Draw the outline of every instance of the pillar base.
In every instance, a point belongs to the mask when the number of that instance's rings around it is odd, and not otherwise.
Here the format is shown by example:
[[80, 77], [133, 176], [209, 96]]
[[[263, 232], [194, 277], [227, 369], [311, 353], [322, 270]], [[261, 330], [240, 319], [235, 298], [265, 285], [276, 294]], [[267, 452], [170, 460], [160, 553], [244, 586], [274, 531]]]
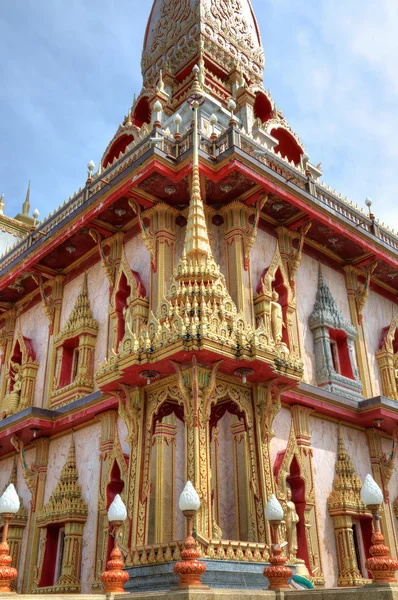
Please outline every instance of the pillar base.
[[112, 550], [110, 559], [107, 564], [107, 570], [102, 573], [101, 580], [104, 585], [104, 589], [105, 593], [125, 593], [124, 584], [128, 581], [129, 577], [128, 573], [126, 571], [122, 570], [124, 566], [124, 562], [122, 558], [122, 554], [119, 548], [116, 547]]

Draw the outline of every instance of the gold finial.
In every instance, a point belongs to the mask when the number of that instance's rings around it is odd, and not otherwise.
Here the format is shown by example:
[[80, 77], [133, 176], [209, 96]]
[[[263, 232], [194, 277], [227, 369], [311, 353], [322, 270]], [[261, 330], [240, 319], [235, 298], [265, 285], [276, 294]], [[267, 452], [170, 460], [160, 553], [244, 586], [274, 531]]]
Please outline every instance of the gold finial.
[[158, 88], [159, 92], [164, 93], [165, 93], [165, 88], [163, 79], [162, 68], [159, 73], [159, 81]]
[[198, 65], [193, 66], [194, 79], [193, 84], [191, 91], [191, 97], [193, 98], [196, 96], [200, 96], [198, 97], [203, 98], [203, 90], [201, 85], [199, 76], [200, 74], [200, 69]]
[[22, 214], [25, 215], [29, 215], [30, 207], [30, 188], [31, 182], [29, 181], [25, 200], [22, 206]]
[[128, 111], [128, 112], [126, 124], [127, 126], [131, 126], [132, 125], [131, 110], [130, 108]]
[[4, 213], [5, 208], [4, 195], [4, 191], [1, 195], [0, 200], [0, 215], [3, 215]]

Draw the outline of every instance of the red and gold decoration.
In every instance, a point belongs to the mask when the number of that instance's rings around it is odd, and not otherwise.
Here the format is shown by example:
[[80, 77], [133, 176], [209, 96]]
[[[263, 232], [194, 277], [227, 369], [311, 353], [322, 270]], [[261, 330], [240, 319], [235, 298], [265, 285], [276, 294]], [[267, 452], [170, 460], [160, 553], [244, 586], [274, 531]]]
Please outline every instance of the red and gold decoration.
[[181, 553], [182, 560], [176, 563], [174, 567], [174, 571], [179, 577], [178, 587], [183, 588], [204, 588], [201, 579], [202, 575], [206, 572], [206, 565], [202, 562], [198, 561], [200, 554], [197, 549], [196, 542], [192, 535], [193, 529], [193, 521], [197, 512], [200, 507], [200, 499], [195, 489], [190, 481], [188, 481], [180, 497], [179, 506], [187, 520], [188, 531], [188, 535], [184, 543], [184, 549]]
[[[30, 504], [14, 517], [7, 536], [14, 567], [23, 571], [18, 584], [23, 593], [67, 593], [115, 591], [136, 587], [126, 574], [133, 566], [162, 570], [162, 565], [175, 562], [181, 588], [199, 587], [208, 561], [215, 560], [239, 570], [240, 562], [266, 564], [271, 589], [288, 587], [291, 573], [308, 575], [314, 587], [362, 585], [366, 579], [365, 559], [371, 546], [372, 514], [360, 499], [359, 464], [371, 463], [373, 476], [384, 492], [384, 502], [375, 526], [371, 568], [380, 563], [390, 572], [398, 551], [395, 519], [389, 496], [396, 476], [397, 434], [390, 453], [385, 442], [398, 425], [398, 326], [389, 304], [398, 298], [398, 237], [320, 182], [322, 164], [312, 165], [304, 147], [263, 84], [264, 50], [250, 0], [154, 0], [144, 41], [142, 64], [143, 83], [105, 150], [97, 170], [92, 160], [82, 172], [82, 187], [42, 223], [29, 216], [29, 197], [15, 220], [4, 216], [5, 202], [0, 197], [0, 232], [19, 240], [0, 260], [0, 472], [11, 471], [13, 446], [19, 456]], [[178, 510], [178, 497], [187, 478], [194, 484], [201, 503]], [[122, 526], [119, 514], [106, 512], [119, 493], [129, 514]], [[265, 507], [273, 493], [283, 506], [265, 519]], [[72, 429], [77, 430], [81, 460], [72, 443], [64, 466]], [[322, 466], [329, 459], [328, 479]]]
[[386, 544], [380, 526], [380, 515], [381, 507], [384, 501], [383, 492], [374, 480], [372, 476], [368, 474], [365, 479], [361, 492], [361, 499], [363, 503], [367, 505], [373, 516], [373, 522], [374, 524], [372, 538], [372, 545], [369, 550], [372, 557], [366, 560], [365, 566], [371, 572], [373, 579], [373, 584], [379, 585], [396, 583], [395, 573], [398, 569], [398, 561], [391, 557], [390, 549]]
[[7, 540], [10, 521], [12, 520], [20, 508], [20, 501], [13, 484], [11, 483], [0, 498], [0, 515], [2, 516], [4, 524], [3, 529], [2, 541], [0, 545], [0, 593], [11, 593], [11, 583], [18, 577], [18, 572], [16, 568], [12, 567], [12, 558], [10, 555], [10, 548]]
[[272, 590], [277, 589], [289, 589], [289, 580], [293, 575], [292, 570], [285, 565], [287, 559], [283, 552], [279, 537], [279, 530], [281, 523], [284, 518], [284, 510], [274, 494], [272, 494], [265, 510], [266, 519], [270, 522], [272, 533], [271, 555], [269, 560], [270, 566], [265, 568], [264, 575], [269, 581], [268, 589]]
[[129, 578], [127, 571], [122, 570], [125, 564], [122, 553], [119, 547], [119, 532], [123, 523], [127, 518], [127, 513], [126, 508], [120, 496], [116, 495], [108, 511], [108, 519], [113, 529], [114, 545], [110, 555], [110, 559], [107, 563], [107, 570], [102, 573], [101, 580], [104, 585], [104, 589], [105, 593], [124, 593], [124, 586]]

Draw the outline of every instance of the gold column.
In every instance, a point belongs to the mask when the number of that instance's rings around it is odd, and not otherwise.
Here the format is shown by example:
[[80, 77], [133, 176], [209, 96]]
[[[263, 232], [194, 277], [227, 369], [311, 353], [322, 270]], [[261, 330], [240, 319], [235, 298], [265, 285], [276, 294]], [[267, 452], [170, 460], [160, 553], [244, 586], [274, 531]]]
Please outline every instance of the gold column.
[[[45, 384], [43, 387], [43, 394], [47, 388], [47, 398], [46, 403], [43, 398], [43, 405], [49, 407], [51, 403], [50, 398], [53, 389], [57, 360], [57, 352], [54, 348], [54, 340], [60, 330], [61, 315], [63, 296], [64, 275], [58, 275], [53, 279], [52, 286], [51, 302], [53, 307], [52, 323], [50, 319], [50, 332], [48, 345], [46, 371], [45, 376]], [[43, 299], [43, 304], [46, 306], [47, 299]]]
[[145, 218], [150, 218], [150, 231], [153, 236], [152, 240], [154, 245], [154, 262], [152, 259], [151, 280], [150, 307], [155, 315], [160, 305], [166, 296], [169, 282], [174, 270], [175, 246], [176, 241], [175, 224], [175, 220], [179, 212], [165, 203], [160, 202], [144, 213]]
[[381, 522], [382, 530], [385, 540], [385, 544], [391, 548], [391, 558], [398, 558], [397, 551], [397, 540], [394, 522], [393, 511], [387, 489], [388, 481], [383, 474], [383, 463], [387, 462], [382, 449], [382, 444], [381, 431], [377, 429], [373, 428], [367, 430], [367, 434], [369, 447], [369, 451], [372, 468], [372, 473], [373, 477], [376, 482], [384, 492], [384, 500], [383, 509], [381, 513]]
[[123, 394], [119, 395], [119, 415], [125, 421], [128, 431], [128, 435], [126, 439], [130, 446], [130, 455], [128, 475], [128, 495], [127, 502], [128, 514], [131, 519], [131, 530], [128, 535], [131, 542], [132, 555], [137, 545], [141, 545], [145, 543], [145, 532], [146, 528], [145, 517], [145, 502], [141, 502], [143, 496], [147, 494], [147, 490], [142, 490], [142, 458], [144, 442], [144, 429], [143, 425], [144, 409], [144, 390], [139, 388], [131, 388], [123, 385]]
[[59, 586], [72, 586], [78, 586], [80, 589], [81, 581], [82, 542], [84, 527], [84, 523], [72, 522], [66, 522], [65, 527], [64, 548], [63, 552], [61, 578], [55, 583]]
[[211, 399], [215, 391], [217, 370], [220, 363], [215, 363], [211, 370], [198, 365], [194, 355], [191, 366], [183, 371], [180, 365], [173, 363], [178, 375], [178, 387], [184, 399], [185, 437], [186, 449], [185, 456], [187, 477], [193, 484], [201, 499], [201, 507], [197, 515], [196, 529], [200, 534], [209, 540], [212, 536], [213, 524], [211, 500], [211, 470], [209, 422], [211, 414]]
[[4, 348], [2, 380], [1, 385], [1, 398], [3, 398], [5, 394], [7, 382], [6, 374], [11, 357], [13, 345], [14, 336], [16, 321], [16, 309], [10, 309], [4, 316], [5, 320], [4, 337], [4, 344], [3, 348]]
[[[253, 299], [250, 264], [250, 251], [253, 245], [257, 230], [257, 223], [253, 229], [249, 222], [249, 217], [255, 213], [254, 209], [249, 207], [243, 203], [238, 201], [233, 201], [221, 210], [224, 220], [224, 234], [227, 263], [227, 279], [228, 289], [236, 305], [238, 312], [244, 314], [248, 323], [254, 324], [253, 305]], [[253, 240], [250, 239], [254, 236]]]
[[[362, 274], [354, 266], [349, 265], [344, 267], [346, 287], [349, 303], [351, 320], [358, 333], [355, 342], [356, 354], [360, 378], [363, 385], [363, 395], [367, 398], [374, 397], [374, 391], [372, 381], [372, 373], [370, 365], [362, 316], [362, 312], [366, 302], [369, 292], [368, 286], [369, 281], [365, 287], [358, 283], [358, 274]], [[366, 273], [362, 273], [365, 277], [370, 277], [370, 270]]]
[[338, 561], [338, 587], [358, 587], [363, 585], [364, 581], [362, 575], [359, 570], [356, 557], [352, 524], [352, 516], [347, 515], [334, 516], [333, 519], [335, 533], [336, 545], [338, 549], [337, 555]]
[[[277, 384], [271, 382], [267, 385], [259, 385], [254, 389], [255, 399], [254, 404], [258, 407], [255, 415], [257, 438], [260, 449], [259, 455], [260, 477], [260, 481], [261, 489], [256, 492], [263, 500], [264, 508], [270, 497], [275, 491], [275, 484], [272, 467], [269, 444], [274, 435], [272, 427], [274, 419], [281, 407], [281, 402], [280, 398], [282, 390]], [[259, 537], [258, 541], [263, 543], [271, 541], [269, 523], [263, 519], [262, 536], [259, 531]], [[261, 515], [257, 514], [257, 520], [261, 519]]]

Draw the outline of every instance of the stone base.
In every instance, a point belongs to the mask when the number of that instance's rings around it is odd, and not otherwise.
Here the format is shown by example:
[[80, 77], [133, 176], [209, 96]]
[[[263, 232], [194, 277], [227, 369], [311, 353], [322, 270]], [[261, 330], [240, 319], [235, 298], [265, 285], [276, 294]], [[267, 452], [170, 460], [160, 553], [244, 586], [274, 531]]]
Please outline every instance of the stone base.
[[[207, 570], [201, 580], [203, 585], [215, 589], [263, 590], [268, 587], [268, 581], [263, 574], [266, 563], [258, 563], [218, 560], [204, 560]], [[179, 579], [174, 573], [174, 562], [169, 563], [131, 567], [127, 569], [131, 579], [125, 584], [125, 590], [132, 593], [139, 593], [147, 591], [167, 591], [177, 586]]]
[[[320, 589], [300, 591], [264, 591], [228, 589], [198, 590], [156, 591], [131, 594], [98, 594], [88, 595], [62, 594], [62, 600], [146, 600], [150, 599], [163, 600], [280, 600], [398, 600], [398, 583], [384, 586], [369, 585], [359, 588], [341, 588], [318, 590]], [[16, 598], [20, 600], [38, 600], [38, 595], [14, 595], [1, 595], [1, 598]], [[60, 595], [43, 595], [46, 600], [60, 600]]]

